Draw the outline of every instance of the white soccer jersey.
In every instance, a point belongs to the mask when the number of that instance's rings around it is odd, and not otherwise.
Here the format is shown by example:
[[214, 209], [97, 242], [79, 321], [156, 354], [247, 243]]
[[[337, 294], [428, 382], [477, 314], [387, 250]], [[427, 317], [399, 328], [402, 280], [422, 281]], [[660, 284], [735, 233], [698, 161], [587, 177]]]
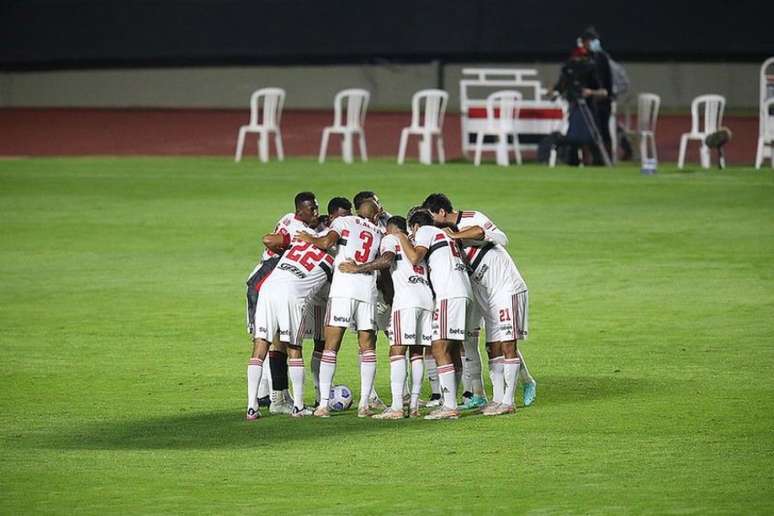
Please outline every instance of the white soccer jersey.
[[[304, 222], [297, 218], [294, 212], [292, 212], [285, 215], [279, 220], [275, 226], [273, 233], [277, 233], [284, 236], [288, 245], [299, 230], [309, 228]], [[278, 255], [269, 249], [265, 249], [261, 259], [261, 262], [273, 257], [277, 257]]]
[[433, 226], [427, 225], [419, 228], [415, 235], [415, 245], [427, 248], [426, 260], [429, 267], [431, 283], [436, 296], [436, 300], [463, 297], [472, 298], [472, 292], [467, 270], [462, 260], [456, 242], [450, 238], [444, 231]]
[[526, 291], [527, 287], [512, 258], [505, 248], [508, 243], [508, 238], [487, 216], [480, 212], [474, 211], [460, 211], [457, 220], [457, 226], [460, 231], [469, 227], [478, 226], [484, 230], [484, 240], [463, 240], [463, 246], [468, 262], [473, 270], [472, 278], [474, 287], [478, 284], [490, 290], [503, 290], [514, 293]]
[[426, 261], [414, 266], [404, 255], [397, 236], [387, 234], [382, 240], [380, 248], [380, 255], [390, 251], [396, 255], [390, 271], [395, 293], [392, 306], [393, 312], [407, 308], [421, 308], [427, 310], [433, 310], [434, 306], [432, 292], [429, 285], [429, 277]]
[[358, 274], [344, 273], [338, 270], [338, 265], [344, 261], [351, 260], [358, 264], [370, 263], [377, 256], [382, 237], [382, 231], [375, 225], [363, 218], [356, 216], [337, 217], [331, 224], [331, 230], [339, 234], [333, 279], [330, 290], [330, 298], [338, 297], [358, 300], [375, 305], [377, 299], [376, 278], [376, 273]]
[[326, 285], [332, 279], [334, 258], [329, 253], [310, 244], [297, 240], [293, 240], [290, 247], [282, 256], [274, 269], [262, 287], [270, 294], [273, 289], [280, 288], [288, 293], [288, 297], [295, 298], [301, 298], [313, 302], [312, 297]]

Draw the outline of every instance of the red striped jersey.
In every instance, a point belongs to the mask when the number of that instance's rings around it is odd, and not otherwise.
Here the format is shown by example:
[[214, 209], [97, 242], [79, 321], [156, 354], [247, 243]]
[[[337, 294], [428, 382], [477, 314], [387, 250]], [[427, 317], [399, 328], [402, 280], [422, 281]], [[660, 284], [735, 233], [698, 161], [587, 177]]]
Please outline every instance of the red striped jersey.
[[[314, 295], [332, 279], [334, 259], [332, 255], [325, 250], [317, 248], [311, 244], [303, 242], [294, 238], [291, 242], [289, 247], [282, 256], [271, 274], [262, 287], [262, 292], [266, 289], [270, 293], [271, 289], [278, 288], [288, 291], [291, 297], [307, 299]], [[313, 230], [304, 229], [313, 234]]]
[[333, 279], [330, 290], [330, 297], [340, 297], [358, 300], [374, 304], [377, 298], [376, 273], [353, 274], [340, 272], [337, 267], [342, 261], [351, 260], [358, 264], [368, 263], [376, 259], [383, 234], [379, 228], [366, 219], [356, 216], [343, 216], [335, 219], [331, 224], [330, 229], [340, 235], [337, 247]]
[[426, 260], [429, 267], [431, 284], [436, 296], [436, 300], [463, 297], [472, 298], [471, 286], [466, 267], [462, 261], [460, 252], [456, 242], [450, 238], [444, 231], [431, 225], [419, 227], [414, 237], [415, 245], [427, 248]]
[[398, 310], [415, 307], [430, 310], [434, 309], [433, 296], [430, 286], [427, 263], [424, 259], [420, 264], [414, 265], [406, 258], [401, 248], [399, 240], [396, 236], [388, 234], [382, 240], [380, 248], [380, 255], [390, 251], [396, 255], [390, 270], [391, 276], [394, 288], [393, 310]]
[[[304, 222], [297, 218], [294, 212], [292, 212], [285, 215], [279, 220], [275, 226], [273, 233], [283, 235], [285, 238], [288, 245], [297, 232], [308, 227]], [[270, 258], [278, 256], [278, 255], [269, 249], [265, 249], [261, 259], [262, 262]]]

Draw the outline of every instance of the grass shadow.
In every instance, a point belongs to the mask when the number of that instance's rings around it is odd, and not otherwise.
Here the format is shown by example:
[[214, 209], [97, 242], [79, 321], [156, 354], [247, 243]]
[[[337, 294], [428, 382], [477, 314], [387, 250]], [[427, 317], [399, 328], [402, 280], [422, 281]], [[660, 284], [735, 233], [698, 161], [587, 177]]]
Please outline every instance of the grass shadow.
[[[243, 447], [249, 443], [259, 442], [263, 445], [318, 440], [324, 434], [341, 440], [356, 435], [362, 436], [375, 435], [394, 430], [422, 434], [426, 429], [429, 436], [437, 430], [437, 425], [448, 423], [409, 418], [399, 422], [380, 422], [357, 418], [353, 409], [324, 420], [311, 417], [296, 419], [280, 415], [268, 416], [254, 422], [245, 422], [240, 407], [235, 409], [181, 414], [132, 420], [114, 420], [86, 425], [68, 432], [59, 430], [43, 438], [43, 445], [52, 449], [119, 450], [194, 449], [222, 449]], [[546, 376], [538, 379], [538, 396], [535, 408], [577, 403], [582, 404], [601, 399], [621, 397], [654, 389], [653, 385], [644, 380], [612, 376], [607, 377]], [[472, 413], [464, 413], [461, 422], [448, 422], [455, 425], [481, 424], [473, 420], [485, 417]]]

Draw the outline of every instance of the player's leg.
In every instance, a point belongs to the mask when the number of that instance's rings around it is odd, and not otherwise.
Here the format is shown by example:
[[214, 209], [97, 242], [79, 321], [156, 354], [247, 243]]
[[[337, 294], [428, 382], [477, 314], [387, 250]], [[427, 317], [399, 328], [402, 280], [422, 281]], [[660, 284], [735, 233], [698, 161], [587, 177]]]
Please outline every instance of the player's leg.
[[293, 404], [289, 391], [288, 372], [288, 354], [287, 343], [275, 339], [269, 350], [269, 359], [272, 389], [271, 398], [270, 413], [275, 413], [290, 414], [292, 410]]
[[486, 346], [489, 362], [489, 372], [492, 385], [492, 401], [485, 406], [484, 410], [496, 405], [499, 405], [502, 401], [504, 391], [503, 358], [502, 347], [499, 342], [487, 342]]
[[410, 346], [409, 353], [411, 368], [411, 385], [409, 409], [409, 417], [419, 417], [419, 399], [421, 391], [424, 371], [424, 361], [423, 359], [425, 346]]
[[326, 311], [325, 345], [320, 364], [320, 404], [314, 413], [315, 416], [324, 417], [329, 417], [329, 399], [337, 362], [337, 355], [346, 329], [351, 319], [351, 311], [350, 300], [343, 298], [329, 298]]
[[304, 382], [305, 378], [304, 364], [301, 346], [295, 345], [288, 345], [288, 367], [290, 379], [293, 390], [293, 396], [294, 404], [291, 416], [299, 417], [312, 414], [304, 407]]
[[403, 392], [405, 381], [407, 374], [406, 353], [407, 347], [399, 345], [392, 345], [389, 352], [390, 364], [391, 406], [387, 408], [382, 412], [373, 416], [374, 419], [401, 419], [404, 417], [403, 406]]
[[246, 416], [246, 420], [254, 420], [261, 416], [258, 409], [257, 398], [258, 386], [262, 373], [263, 364], [270, 344], [265, 340], [257, 337], [254, 341], [253, 351], [247, 367], [247, 378], [248, 404]]
[[[516, 332], [516, 338], [520, 341], [526, 340], [528, 333], [528, 292], [527, 291], [516, 294], [515, 301], [515, 315], [514, 320]], [[517, 347], [517, 354], [521, 362], [521, 366], [519, 370], [519, 378], [522, 383], [522, 390], [524, 406], [529, 406], [533, 404], [536, 398], [536, 382], [530, 373], [521, 351]]]
[[429, 346], [426, 350], [424, 360], [424, 364], [428, 381], [431, 389], [431, 396], [429, 400], [426, 404], [427, 407], [436, 407], [442, 405], [442, 399], [440, 385], [438, 379], [437, 364]]
[[323, 340], [314, 340], [314, 349], [312, 355], [310, 370], [311, 369], [315, 392], [315, 408], [320, 404], [320, 370], [321, 360], [324, 351], [325, 341]]
[[466, 401], [464, 407], [467, 409], [475, 409], [483, 407], [487, 402], [484, 389], [482, 374], [482, 362], [478, 345], [480, 330], [478, 328], [467, 334], [464, 344], [465, 353], [463, 365], [464, 373], [468, 378], [468, 382], [471, 395]]
[[500, 405], [484, 412], [485, 415], [499, 415], [511, 413], [515, 412], [515, 391], [520, 363], [517, 352], [517, 342], [515, 340], [509, 341], [501, 342], [503, 353], [503, 367], [504, 389], [503, 398]]
[[372, 391], [375, 378], [377, 361], [375, 347], [376, 333], [372, 330], [358, 330], [358, 340], [360, 352], [360, 369], [361, 381], [360, 400], [358, 406], [358, 417], [367, 417], [372, 414], [369, 408], [369, 398]]
[[459, 416], [456, 399], [456, 380], [455, 361], [459, 362], [459, 341], [449, 340], [450, 336], [460, 337], [464, 338], [465, 305], [466, 299], [442, 299], [436, 300], [436, 307], [433, 324], [433, 340], [431, 347], [437, 366], [443, 401], [443, 406], [424, 417], [427, 419], [453, 419]]

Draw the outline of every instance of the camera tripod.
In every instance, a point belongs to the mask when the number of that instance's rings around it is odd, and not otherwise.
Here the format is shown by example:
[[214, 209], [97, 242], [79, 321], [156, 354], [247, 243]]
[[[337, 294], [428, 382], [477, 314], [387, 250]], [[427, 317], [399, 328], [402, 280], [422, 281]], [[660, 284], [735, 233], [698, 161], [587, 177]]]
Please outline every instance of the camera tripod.
[[612, 166], [611, 160], [606, 148], [600, 132], [596, 124], [593, 116], [586, 102], [586, 99], [582, 97], [577, 97], [576, 102], [578, 107], [595, 144], [597, 147], [602, 157], [604, 164], [609, 167]]

